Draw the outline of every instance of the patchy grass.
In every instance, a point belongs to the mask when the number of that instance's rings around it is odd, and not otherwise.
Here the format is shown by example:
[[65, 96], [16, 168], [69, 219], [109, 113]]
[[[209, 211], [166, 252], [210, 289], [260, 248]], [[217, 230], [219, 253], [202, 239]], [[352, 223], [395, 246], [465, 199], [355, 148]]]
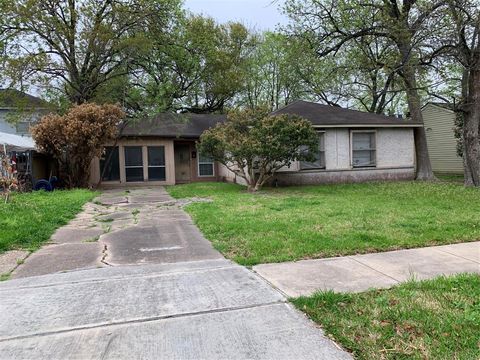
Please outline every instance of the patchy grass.
[[448, 174], [436, 173], [435, 175], [439, 180], [447, 182], [459, 183], [463, 184], [464, 182], [464, 175], [462, 174]]
[[347, 294], [328, 292], [320, 292], [311, 297], [304, 297], [291, 300], [295, 305], [323, 327], [325, 332], [360, 359], [480, 359], [480, 275], [463, 275], [418, 282], [411, 281], [387, 290], [374, 290], [357, 294]]
[[17, 249], [35, 250], [48, 240], [57, 228], [64, 225], [78, 213], [86, 202], [92, 200], [97, 194], [91, 191], [78, 189], [78, 190], [46, 192], [36, 192], [20, 194], [14, 194], [8, 203], [0, 203], [0, 253], [8, 250]]
[[169, 187], [168, 192], [176, 198], [201, 197], [212, 198], [213, 202], [193, 203], [185, 207], [201, 230], [220, 252], [243, 265], [335, 256], [427, 246], [476, 240], [480, 239], [480, 190], [449, 183], [431, 183], [401, 182], [310, 186], [267, 189], [257, 194], [249, 194], [239, 185], [220, 183], [198, 183]]

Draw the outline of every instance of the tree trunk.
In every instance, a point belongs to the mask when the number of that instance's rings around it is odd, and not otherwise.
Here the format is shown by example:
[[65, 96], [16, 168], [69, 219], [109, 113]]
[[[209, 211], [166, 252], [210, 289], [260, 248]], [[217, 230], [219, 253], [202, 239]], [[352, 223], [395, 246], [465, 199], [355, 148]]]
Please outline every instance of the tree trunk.
[[[417, 170], [416, 175], [416, 180], [427, 181], [435, 180], [435, 177], [433, 173], [429, 156], [427, 144], [426, 133], [423, 126], [414, 129], [414, 134]], [[403, 80], [404, 80], [408, 106], [411, 118], [413, 121], [423, 123], [423, 116], [421, 110], [421, 100], [417, 88], [415, 71], [413, 67], [406, 63], [401, 73]]]
[[254, 193], [258, 191], [257, 186], [257, 184], [248, 183], [247, 186], [247, 191], [251, 193]]
[[468, 96], [466, 100], [466, 104], [464, 116], [463, 133], [465, 176], [465, 186], [480, 186], [480, 148], [479, 137], [480, 115], [480, 69], [471, 69], [469, 77], [469, 83]]

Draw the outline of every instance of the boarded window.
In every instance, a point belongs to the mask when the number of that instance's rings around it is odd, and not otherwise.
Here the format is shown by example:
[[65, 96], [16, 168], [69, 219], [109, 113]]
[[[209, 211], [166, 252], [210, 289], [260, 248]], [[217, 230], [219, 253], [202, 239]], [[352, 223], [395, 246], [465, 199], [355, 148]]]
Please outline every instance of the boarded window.
[[125, 160], [125, 173], [127, 182], [139, 182], [144, 181], [143, 170], [143, 160], [142, 147], [138, 146], [124, 146]]
[[352, 167], [376, 167], [376, 152], [375, 131], [353, 131], [352, 134]]
[[100, 172], [102, 176], [102, 181], [120, 181], [119, 156], [119, 147], [105, 147], [105, 150], [100, 160]]
[[149, 181], [165, 181], [166, 179], [165, 154], [165, 150], [164, 146], [148, 146], [148, 177]]
[[198, 157], [198, 173], [200, 177], [209, 176], [214, 176], [214, 161], [213, 159], [208, 157], [201, 154], [199, 154]]
[[300, 169], [302, 170], [325, 169], [325, 133], [323, 132], [319, 132], [319, 144], [318, 151], [314, 154], [315, 156], [315, 161], [311, 162], [308, 162], [304, 161], [300, 162]]

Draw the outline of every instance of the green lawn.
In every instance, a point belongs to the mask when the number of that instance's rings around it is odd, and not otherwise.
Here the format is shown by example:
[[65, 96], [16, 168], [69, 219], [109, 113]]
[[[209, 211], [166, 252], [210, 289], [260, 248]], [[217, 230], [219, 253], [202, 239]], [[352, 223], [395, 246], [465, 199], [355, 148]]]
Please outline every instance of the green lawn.
[[329, 292], [322, 292], [308, 298], [292, 299], [294, 304], [322, 326], [327, 334], [360, 359], [480, 359], [480, 275], [460, 275], [447, 278], [442, 277], [437, 279], [420, 282], [411, 281], [388, 290], [374, 290], [357, 294], [344, 294]]
[[86, 190], [69, 190], [71, 191], [37, 192], [18, 194], [12, 195], [8, 203], [0, 202], [0, 253], [12, 249], [22, 249], [35, 250], [43, 243], [48, 240], [55, 230], [59, 227], [66, 224], [70, 220], [79, 212], [84, 204], [95, 197], [97, 193]]
[[210, 203], [195, 203], [188, 206], [187, 210], [202, 231], [218, 250], [228, 257], [244, 265], [271, 262], [278, 262], [308, 258], [315, 258], [453, 243], [480, 239], [480, 191], [452, 183], [433, 183], [399, 182], [310, 186], [267, 189], [257, 194], [248, 194], [242, 186], [222, 183], [198, 183], [169, 187], [168, 191], [176, 198], [195, 197], [208, 197], [214, 200]]
[[440, 180], [447, 182], [462, 183], [463, 185], [464, 181], [464, 175], [460, 174], [448, 174], [436, 173], [435, 176]]

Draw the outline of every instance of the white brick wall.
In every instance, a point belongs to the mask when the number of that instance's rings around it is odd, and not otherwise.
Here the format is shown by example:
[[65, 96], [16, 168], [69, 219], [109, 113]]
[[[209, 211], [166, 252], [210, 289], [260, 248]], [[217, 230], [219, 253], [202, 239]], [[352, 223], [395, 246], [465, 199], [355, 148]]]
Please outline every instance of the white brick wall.
[[[350, 129], [340, 128], [336, 129], [325, 129], [325, 151], [326, 169], [320, 170], [297, 171], [299, 164], [292, 164], [291, 168], [278, 172], [276, 179], [282, 184], [335, 182], [336, 178], [340, 182], [379, 180], [406, 180], [414, 177], [415, 155], [413, 129], [401, 128], [376, 128], [377, 165], [375, 168], [359, 169], [352, 169], [351, 161]], [[220, 175], [225, 177], [226, 181], [234, 181], [234, 174], [221, 166]]]

